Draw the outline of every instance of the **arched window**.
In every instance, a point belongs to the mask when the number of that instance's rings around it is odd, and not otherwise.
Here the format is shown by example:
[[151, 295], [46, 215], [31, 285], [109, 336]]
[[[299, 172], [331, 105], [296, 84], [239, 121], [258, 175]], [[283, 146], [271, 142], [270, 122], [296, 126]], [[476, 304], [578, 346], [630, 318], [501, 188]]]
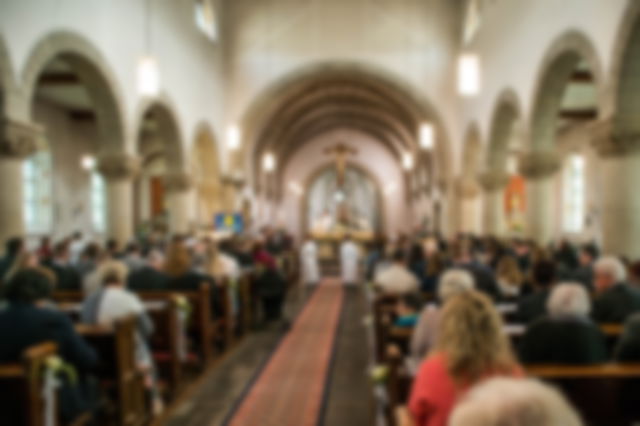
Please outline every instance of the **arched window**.
[[195, 10], [194, 8], [196, 25], [207, 37], [213, 41], [216, 41], [218, 37], [218, 29], [214, 7], [211, 0], [195, 0]]
[[581, 155], [573, 154], [568, 158], [564, 168], [563, 177], [563, 227], [565, 232], [574, 233], [581, 232], [584, 226], [585, 208], [585, 168], [584, 159]]
[[106, 232], [106, 213], [107, 209], [106, 200], [106, 187], [104, 177], [97, 172], [93, 171], [91, 174], [91, 209], [92, 225], [95, 232], [102, 233]]
[[47, 234], [51, 232], [52, 228], [52, 213], [53, 209], [52, 204], [52, 166], [51, 155], [48, 150], [43, 149], [38, 151], [26, 160], [23, 167], [24, 207], [25, 223], [27, 232], [31, 234]]

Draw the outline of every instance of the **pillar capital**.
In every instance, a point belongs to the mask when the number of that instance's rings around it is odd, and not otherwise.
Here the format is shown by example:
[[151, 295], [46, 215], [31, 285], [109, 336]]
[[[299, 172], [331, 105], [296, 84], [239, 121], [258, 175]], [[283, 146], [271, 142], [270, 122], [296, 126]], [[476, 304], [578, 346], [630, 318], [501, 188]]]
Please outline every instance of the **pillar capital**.
[[456, 182], [456, 190], [460, 197], [468, 199], [473, 198], [479, 195], [480, 189], [477, 181], [471, 177], [465, 176], [461, 176]]
[[526, 179], [539, 179], [548, 177], [556, 173], [560, 168], [561, 162], [559, 157], [554, 151], [532, 151], [522, 155], [519, 162], [519, 171]]
[[478, 181], [480, 185], [485, 191], [489, 192], [499, 190], [505, 188], [509, 182], [510, 176], [506, 172], [498, 170], [491, 170], [480, 174], [478, 177]]
[[97, 168], [98, 172], [105, 177], [105, 179], [113, 181], [122, 180], [129, 180], [134, 178], [140, 169], [140, 163], [139, 158], [126, 153], [108, 153], [108, 154], [99, 155]]
[[166, 192], [175, 192], [173, 193], [185, 192], [192, 188], [194, 183], [192, 176], [189, 173], [181, 171], [182, 172], [170, 172], [164, 175], [164, 184]]
[[617, 157], [626, 155], [635, 152], [640, 151], [640, 131], [624, 131], [616, 129], [612, 120], [610, 119], [599, 123], [594, 127], [591, 143], [600, 156], [605, 157]]
[[34, 124], [4, 118], [0, 122], [0, 156], [19, 159], [23, 159], [31, 155], [37, 150], [39, 141], [42, 137], [42, 128]]

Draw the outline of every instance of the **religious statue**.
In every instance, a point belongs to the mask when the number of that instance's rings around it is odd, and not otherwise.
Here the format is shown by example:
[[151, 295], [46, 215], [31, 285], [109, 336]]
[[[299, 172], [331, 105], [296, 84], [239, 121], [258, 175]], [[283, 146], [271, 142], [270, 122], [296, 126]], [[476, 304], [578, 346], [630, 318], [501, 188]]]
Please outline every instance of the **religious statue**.
[[337, 179], [337, 183], [339, 188], [343, 187], [345, 181], [346, 161], [348, 155], [353, 155], [357, 154], [357, 150], [348, 146], [344, 145], [342, 142], [338, 142], [335, 146], [327, 148], [324, 152], [329, 155], [333, 155], [335, 160], [335, 164]]

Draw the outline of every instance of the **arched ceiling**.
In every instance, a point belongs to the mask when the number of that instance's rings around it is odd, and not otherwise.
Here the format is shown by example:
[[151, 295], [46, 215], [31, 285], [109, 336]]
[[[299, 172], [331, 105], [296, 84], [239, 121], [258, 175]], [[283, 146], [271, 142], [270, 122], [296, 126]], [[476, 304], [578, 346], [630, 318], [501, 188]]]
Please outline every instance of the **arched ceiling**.
[[446, 134], [435, 111], [425, 102], [417, 98], [411, 89], [391, 78], [358, 66], [343, 64], [328, 64], [314, 68], [311, 72], [301, 72], [273, 86], [252, 105], [243, 123], [246, 135], [243, 145], [251, 169], [260, 173], [262, 156], [269, 151], [277, 157], [279, 170], [283, 168], [293, 153], [316, 136], [340, 128], [354, 129], [369, 135], [385, 146], [393, 157], [400, 161], [404, 152], [410, 152], [417, 156], [418, 152], [417, 140], [420, 123], [427, 121], [432, 122], [436, 128], [437, 138], [437, 150], [442, 151], [442, 160], [446, 158], [443, 149], [446, 139]]

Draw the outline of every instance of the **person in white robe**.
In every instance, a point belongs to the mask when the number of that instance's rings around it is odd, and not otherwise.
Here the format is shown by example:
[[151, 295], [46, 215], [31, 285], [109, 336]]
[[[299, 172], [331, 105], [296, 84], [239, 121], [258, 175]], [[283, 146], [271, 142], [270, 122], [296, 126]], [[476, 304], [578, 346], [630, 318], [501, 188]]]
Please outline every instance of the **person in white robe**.
[[314, 285], [318, 283], [320, 279], [320, 276], [318, 260], [318, 250], [316, 242], [308, 235], [304, 243], [301, 248], [300, 255], [300, 260], [303, 283], [307, 285]]
[[347, 235], [340, 248], [341, 274], [342, 281], [344, 285], [356, 285], [359, 281], [359, 260], [360, 256], [359, 249], [356, 243]]

